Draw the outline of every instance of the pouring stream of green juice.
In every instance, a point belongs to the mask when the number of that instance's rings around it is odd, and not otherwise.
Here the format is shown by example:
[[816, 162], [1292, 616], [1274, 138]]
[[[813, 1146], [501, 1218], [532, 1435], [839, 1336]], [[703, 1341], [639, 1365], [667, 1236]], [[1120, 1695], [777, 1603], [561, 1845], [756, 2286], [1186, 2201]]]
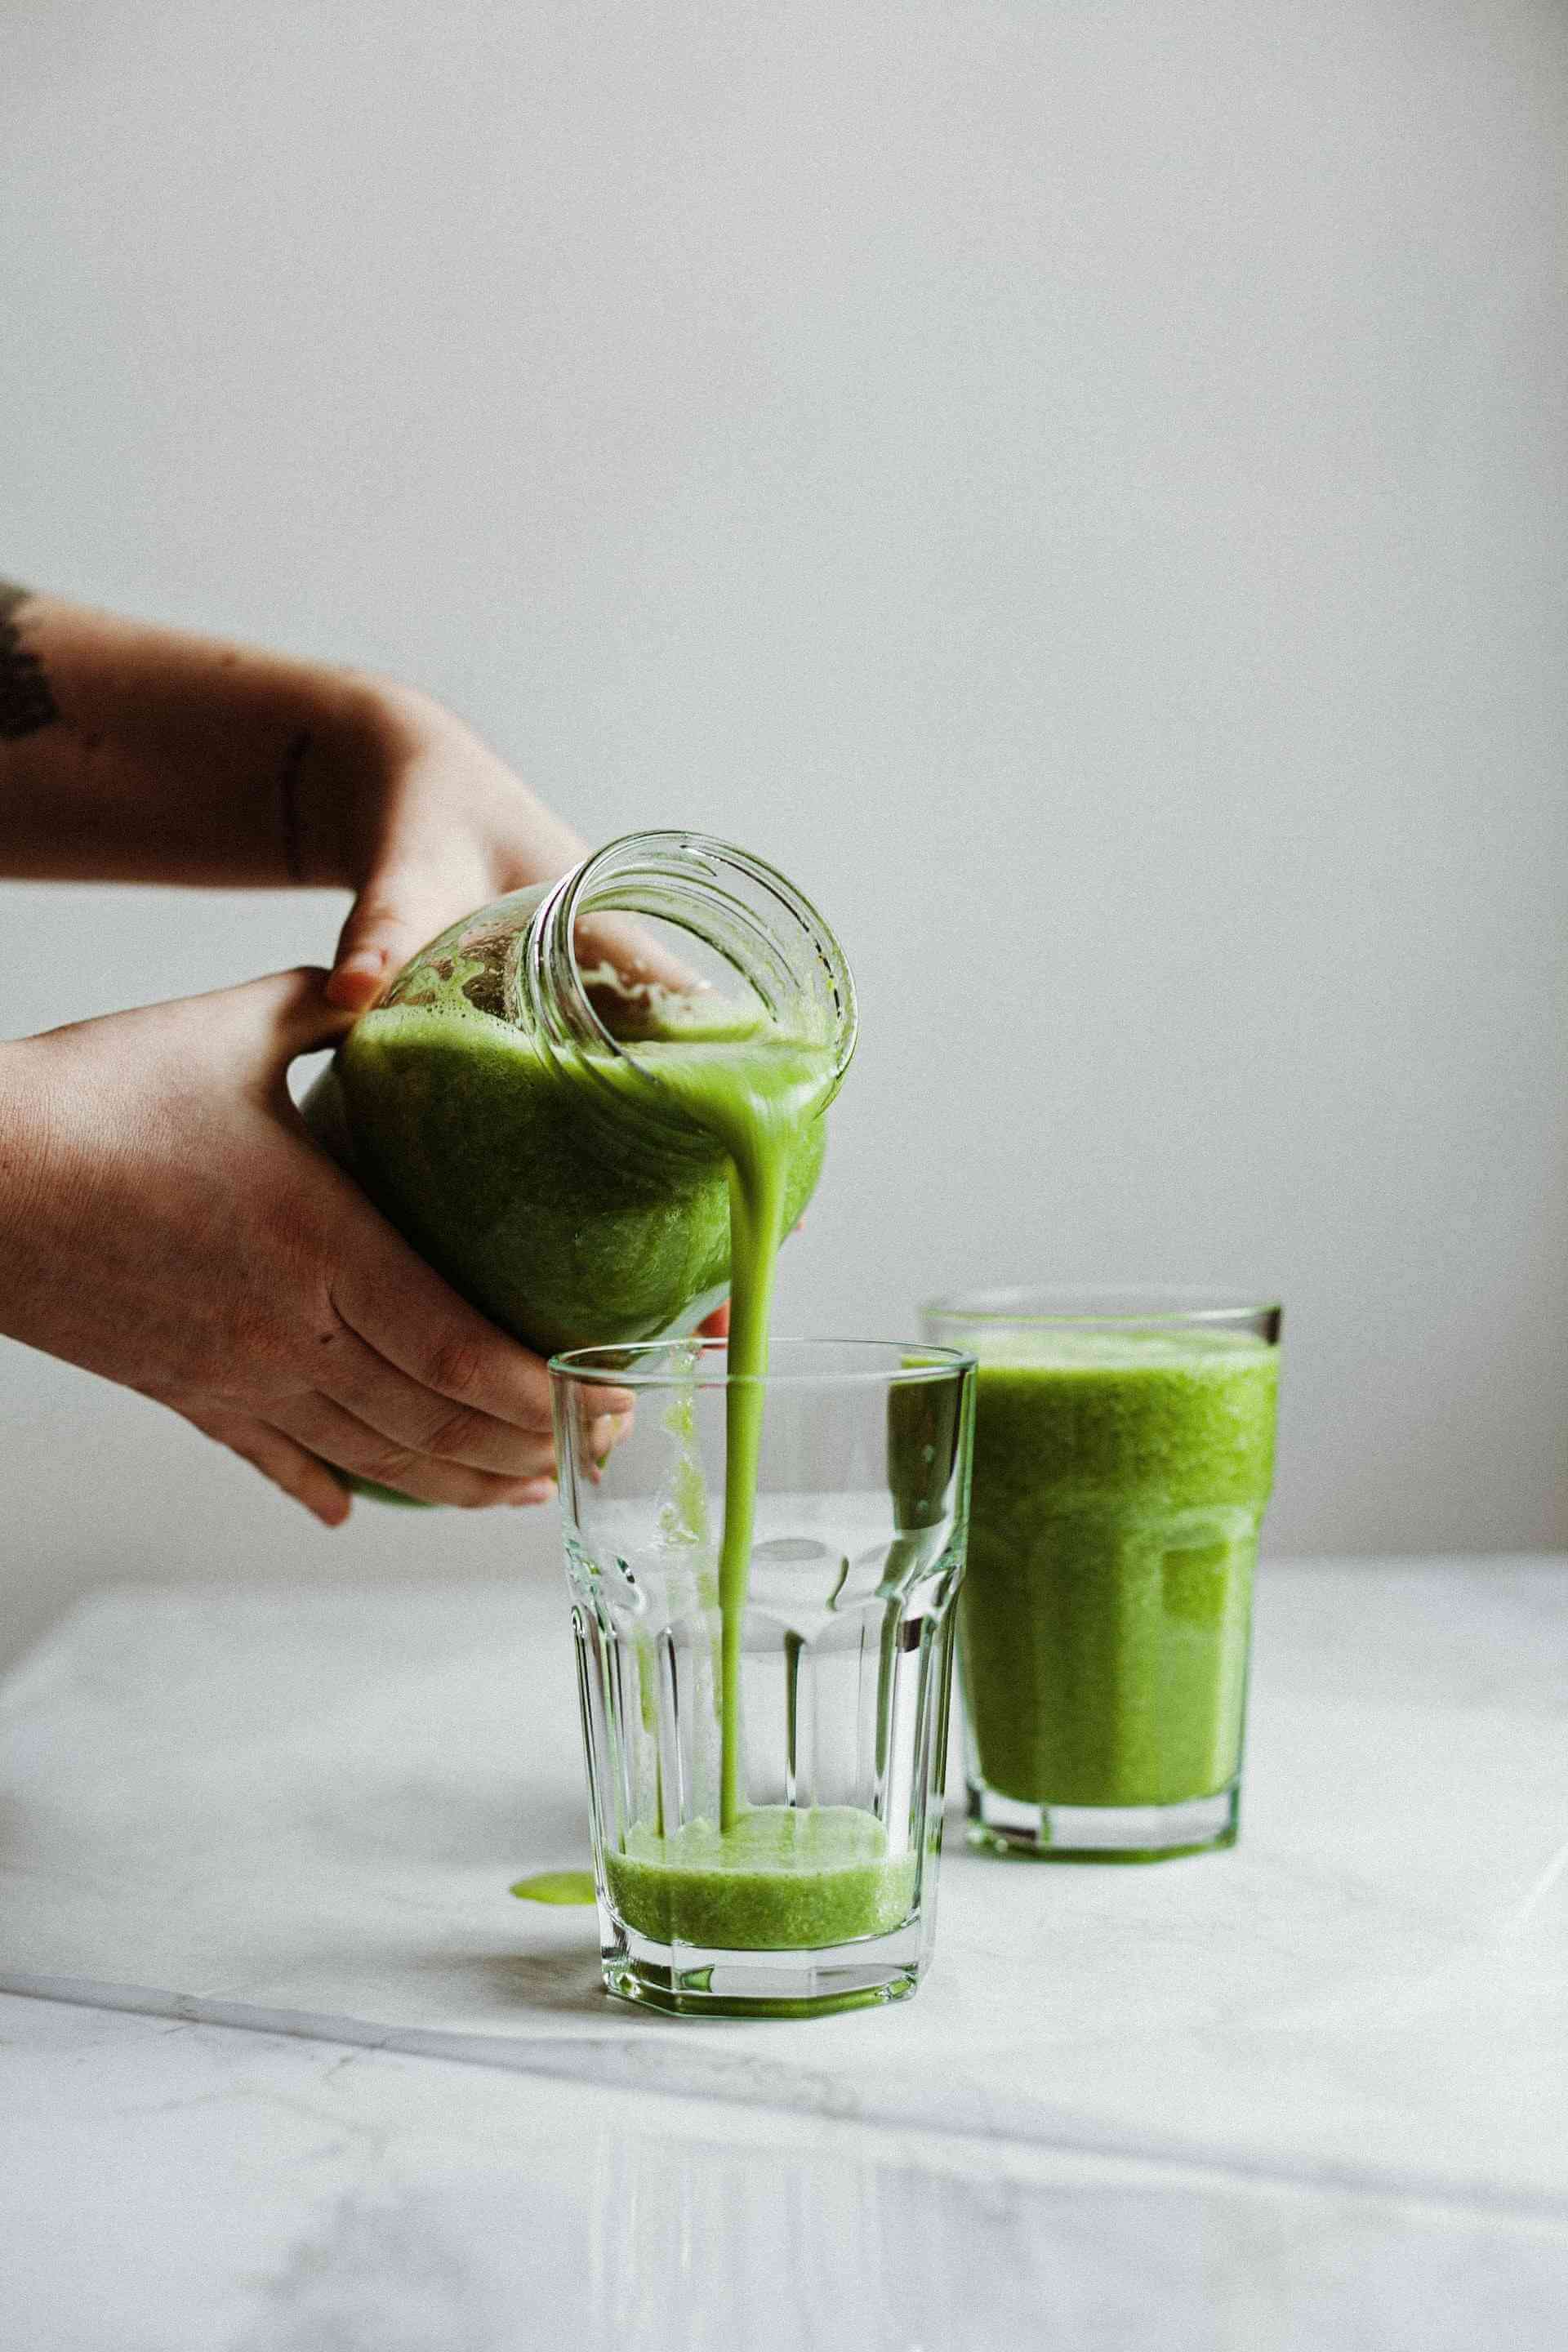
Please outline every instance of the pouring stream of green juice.
[[721, 1141], [729, 1164], [731, 1307], [726, 1405], [725, 1507], [720, 1564], [721, 1735], [721, 1828], [731, 1830], [743, 1809], [739, 1751], [741, 1633], [747, 1587], [765, 1391], [771, 1303], [790, 1172], [807, 1127], [818, 1115], [828, 1076], [820, 1056], [783, 1040], [709, 1057], [690, 1052], [671, 1056], [666, 1076], [694, 1122]]

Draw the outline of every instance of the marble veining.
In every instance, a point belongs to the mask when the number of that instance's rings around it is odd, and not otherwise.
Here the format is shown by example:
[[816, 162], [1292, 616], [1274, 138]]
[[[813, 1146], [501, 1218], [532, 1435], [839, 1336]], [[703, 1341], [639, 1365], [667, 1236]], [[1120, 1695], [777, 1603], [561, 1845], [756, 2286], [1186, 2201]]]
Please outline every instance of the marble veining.
[[1477, 2213], [1458, 2205], [1250, 2182], [1189, 2167], [1094, 2157], [546, 2081], [417, 2057], [0, 1998], [0, 2138], [7, 2177], [7, 2259], [0, 2264], [0, 2341], [46, 2352], [510, 2352], [565, 2343], [594, 2352], [994, 2352], [998, 2344], [1091, 2344], [1109, 2352], [1479, 2352], [1506, 2311], [1510, 2352], [1557, 2352], [1568, 2304], [1568, 2223]]
[[564, 1601], [560, 1589], [108, 1593], [68, 1620], [0, 1693], [0, 1982], [22, 1991], [471, 2061], [518, 2073], [1080, 2152], [1216, 2167], [1234, 2179], [1464, 2202], [1470, 2210], [1552, 2218], [1568, 2194], [1568, 2103], [1542, 2100], [1540, 2083], [1568, 2073], [1568, 1721], [1560, 1667], [1568, 1624], [1568, 1567], [1549, 1561], [1272, 1564], [1263, 1571], [1244, 1839], [1236, 1853], [1142, 1871], [994, 1864], [949, 1843], [935, 1969], [917, 2000], [900, 2011], [768, 2028], [668, 2023], [616, 2009], [599, 1993], [591, 1915], [517, 1904], [505, 1890], [525, 1871], [574, 1864], [586, 1845]]

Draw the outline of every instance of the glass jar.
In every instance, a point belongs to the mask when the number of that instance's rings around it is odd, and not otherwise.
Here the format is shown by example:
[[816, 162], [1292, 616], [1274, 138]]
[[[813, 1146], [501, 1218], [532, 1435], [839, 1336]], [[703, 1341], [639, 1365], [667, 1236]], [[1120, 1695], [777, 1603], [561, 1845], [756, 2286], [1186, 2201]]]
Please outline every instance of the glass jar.
[[420, 1254], [476, 1306], [536, 1350], [648, 1339], [688, 1332], [725, 1296], [730, 1272], [728, 1162], [718, 1139], [693, 1118], [678, 1075], [693, 1055], [742, 1056], [779, 1045], [820, 1068], [822, 1095], [788, 1171], [783, 1231], [789, 1232], [814, 1190], [823, 1157], [826, 1110], [846, 1071], [857, 1034], [853, 984], [841, 947], [822, 918], [789, 880], [752, 854], [699, 833], [663, 831], [630, 835], [598, 851], [557, 882], [513, 893], [455, 923], [403, 968], [381, 1002], [360, 1020], [304, 1104], [306, 1120]]

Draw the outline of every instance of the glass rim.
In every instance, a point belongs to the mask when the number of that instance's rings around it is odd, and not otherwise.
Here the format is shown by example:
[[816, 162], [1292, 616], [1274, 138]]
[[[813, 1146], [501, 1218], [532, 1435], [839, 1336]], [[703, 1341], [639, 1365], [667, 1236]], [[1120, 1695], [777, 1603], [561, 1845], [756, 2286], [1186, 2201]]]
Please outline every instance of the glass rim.
[[950, 1293], [921, 1302], [920, 1314], [931, 1321], [1052, 1326], [1077, 1324], [1111, 1325], [1158, 1322], [1194, 1324], [1252, 1321], [1282, 1316], [1284, 1305], [1277, 1293], [1223, 1285], [1163, 1284], [1000, 1286]]
[[[770, 1341], [770, 1350], [856, 1350], [897, 1359], [918, 1354], [920, 1362], [886, 1361], [841, 1370], [791, 1370], [753, 1374], [724, 1371], [708, 1375], [700, 1368], [703, 1360], [728, 1354], [728, 1340], [724, 1337], [598, 1345], [558, 1351], [546, 1363], [552, 1381], [563, 1388], [600, 1386], [632, 1390], [721, 1390], [745, 1385], [768, 1389], [800, 1388], [889, 1387], [932, 1380], [952, 1381], [974, 1369], [978, 1360], [971, 1352], [921, 1339], [868, 1340], [826, 1337], [804, 1339], [784, 1335]], [[676, 1349], [692, 1349], [696, 1360], [687, 1371], [643, 1370], [626, 1360], [657, 1356], [665, 1359]]]

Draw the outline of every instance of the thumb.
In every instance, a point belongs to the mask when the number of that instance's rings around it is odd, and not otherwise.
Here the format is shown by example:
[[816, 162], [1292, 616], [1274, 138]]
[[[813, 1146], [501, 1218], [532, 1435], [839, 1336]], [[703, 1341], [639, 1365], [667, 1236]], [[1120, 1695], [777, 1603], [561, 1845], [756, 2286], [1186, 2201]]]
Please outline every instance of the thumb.
[[427, 876], [417, 882], [396, 871], [374, 876], [358, 896], [342, 928], [326, 994], [331, 1004], [358, 1013], [373, 1004], [404, 963], [447, 925], [485, 898], [482, 881], [433, 899]]

